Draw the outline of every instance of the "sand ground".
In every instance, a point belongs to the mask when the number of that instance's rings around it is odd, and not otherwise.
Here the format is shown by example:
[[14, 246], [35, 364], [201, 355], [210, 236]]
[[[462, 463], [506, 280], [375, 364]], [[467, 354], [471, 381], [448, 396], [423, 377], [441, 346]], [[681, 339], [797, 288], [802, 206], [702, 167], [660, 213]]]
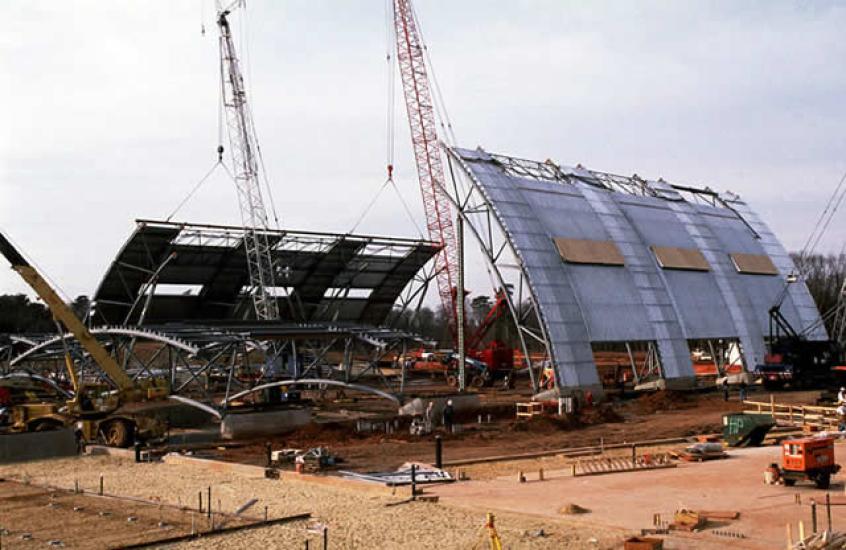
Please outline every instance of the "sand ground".
[[[96, 490], [100, 474], [104, 476], [106, 492], [180, 504], [195, 504], [198, 492], [212, 486], [214, 506], [219, 499], [223, 511], [233, 511], [250, 498], [258, 498], [257, 510], [267, 506], [270, 518], [311, 511], [315, 522], [327, 524], [331, 549], [389, 549], [472, 548], [477, 541], [487, 508], [472, 506], [455, 507], [448, 504], [418, 502], [386, 507], [400, 498], [342, 487], [329, 487], [293, 479], [273, 480], [238, 474], [214, 472], [186, 465], [158, 463], [140, 464], [109, 456], [86, 456], [77, 458], [52, 460], [0, 467], [0, 477], [71, 488], [77, 480], [84, 489]], [[617, 548], [623, 538], [623, 532], [616, 529], [574, 524], [568, 519], [553, 517], [534, 517], [515, 511], [497, 513], [497, 526], [507, 549], [556, 549]], [[304, 523], [271, 527], [219, 537], [212, 542], [203, 540], [171, 546], [175, 548], [209, 548], [236, 549], [254, 547], [273, 549], [303, 548], [305, 539], [311, 537], [313, 549], [320, 536], [308, 533]], [[531, 534], [541, 529], [547, 534], [541, 537]], [[6, 542], [3, 548], [15, 548]], [[9, 526], [6, 528], [23, 528], [27, 526]]]

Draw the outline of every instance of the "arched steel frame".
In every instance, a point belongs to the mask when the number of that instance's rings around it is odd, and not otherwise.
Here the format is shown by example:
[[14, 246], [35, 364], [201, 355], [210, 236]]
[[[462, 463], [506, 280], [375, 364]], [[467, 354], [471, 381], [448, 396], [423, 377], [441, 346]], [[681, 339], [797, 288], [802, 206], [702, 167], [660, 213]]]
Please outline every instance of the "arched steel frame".
[[274, 387], [289, 386], [314, 385], [322, 385], [342, 387], [348, 389], [373, 394], [392, 401], [398, 405], [401, 404], [400, 398], [392, 393], [385, 392], [371, 386], [349, 383], [335, 380], [319, 378], [313, 378], [311, 379], [294, 379], [275, 382], [259, 385], [227, 397], [221, 401], [221, 405], [226, 405], [232, 401], [253, 393]]
[[[198, 349], [183, 341], [164, 334], [145, 329], [122, 327], [101, 327], [103, 328], [91, 329], [90, 333], [98, 337], [121, 336], [125, 336], [143, 339], [161, 343], [179, 349], [193, 355], [197, 353]], [[9, 363], [13, 366], [17, 365], [31, 356], [47, 350], [57, 344], [61, 344], [62, 340], [69, 341], [74, 339], [73, 334], [67, 333], [63, 335], [54, 337], [39, 343], [26, 350], [22, 353], [14, 357]]]
[[[532, 362], [527, 337], [543, 347], [544, 363], [556, 364], [546, 330], [546, 326], [527, 272], [524, 267], [518, 250], [514, 245], [506, 227], [500, 219], [496, 209], [481, 190], [481, 186], [463, 160], [449, 145], [441, 144], [447, 155], [450, 177], [453, 187], [447, 190], [447, 195], [479, 245], [493, 277], [500, 288], [507, 289], [512, 285], [503, 272], [505, 268], [516, 269], [518, 276], [516, 287], [516, 304], [512, 292], [504, 292], [509, 313], [516, 330], [534, 391], [539, 391], [539, 374]], [[527, 323], [532, 317], [536, 319], [540, 332], [533, 329]], [[518, 264], [504, 264], [509, 254]], [[522, 310], [524, 298], [528, 300], [530, 308]], [[460, 173], [454, 169], [455, 165], [459, 165]], [[558, 380], [556, 375], [554, 382], [557, 389]]]

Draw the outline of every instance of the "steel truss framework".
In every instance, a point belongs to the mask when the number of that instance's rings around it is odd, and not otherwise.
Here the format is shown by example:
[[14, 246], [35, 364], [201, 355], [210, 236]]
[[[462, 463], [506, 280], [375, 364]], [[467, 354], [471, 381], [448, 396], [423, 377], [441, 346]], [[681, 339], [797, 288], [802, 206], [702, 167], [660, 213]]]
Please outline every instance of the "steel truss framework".
[[527, 283], [526, 273], [519, 261], [517, 252], [506, 235], [506, 231], [495, 214], [493, 207], [486, 198], [469, 170], [462, 169], [463, 161], [451, 148], [445, 146], [450, 176], [451, 187], [444, 190], [459, 216], [463, 219], [465, 228], [471, 233], [486, 261], [493, 289], [505, 289], [504, 297], [510, 317], [515, 327], [524, 364], [528, 371], [534, 392], [540, 390], [540, 375], [543, 367], [552, 364], [553, 359], [543, 324], [537, 322], [541, 316]]
[[[235, 393], [249, 393], [257, 387], [284, 378], [333, 380], [354, 388], [361, 384], [372, 384], [391, 394], [400, 394], [405, 388], [405, 372], [398, 378], [385, 376], [379, 365], [425, 342], [412, 333], [366, 322], [386, 320], [390, 316], [410, 318], [412, 327], [438, 271], [430, 260], [440, 248], [431, 242], [387, 237], [270, 230], [273, 253], [285, 261], [276, 263], [290, 286], [288, 320], [266, 321], [243, 319], [242, 312], [252, 310], [243, 260], [244, 229], [234, 227], [138, 221], [139, 227], [114, 261], [95, 296], [95, 313], [91, 320], [120, 317], [121, 324], [99, 326], [91, 330], [133, 378], [168, 377], [174, 394], [207, 402], [220, 398], [225, 405]], [[83, 379], [90, 381], [108, 381], [68, 334], [8, 338], [0, 343], [0, 375], [23, 369], [65, 382], [63, 357], [66, 344]], [[185, 308], [172, 306], [174, 296], [157, 294], [156, 288], [167, 284], [192, 284], [203, 287], [196, 295], [179, 295], [174, 299], [193, 303], [194, 312], [221, 296], [205, 290], [223, 287], [226, 282], [231, 292], [223, 308], [209, 310], [226, 312], [217, 319], [172, 319]], [[364, 298], [353, 296], [362, 287], [370, 294]], [[304, 314], [312, 321], [298, 321]]]
[[755, 237], [760, 237], [749, 221], [733, 207], [730, 201], [739, 197], [729, 193], [721, 194], [708, 187], [698, 188], [668, 183], [660, 178], [653, 183], [636, 175], [626, 176], [586, 169], [579, 164], [574, 168], [564, 167], [548, 159], [544, 162], [488, 153], [495, 163], [507, 174], [520, 177], [569, 184], [578, 182], [587, 184], [606, 191], [619, 192], [637, 196], [645, 196], [703, 204], [714, 207], [724, 208], [733, 212], [736, 217], [741, 220]]
[[[207, 402], [229, 403], [236, 392], [245, 395], [280, 378], [281, 373], [269, 373], [264, 367], [272, 358], [266, 356], [272, 350], [288, 364], [295, 380], [334, 380], [355, 389], [357, 385], [375, 385], [384, 389], [378, 391], [394, 395], [401, 395], [405, 381], [405, 371], [399, 379], [390, 379], [383, 374], [380, 362], [411, 347], [424, 344], [420, 338], [410, 333], [384, 328], [313, 325], [265, 325], [247, 323], [239, 325], [213, 327], [192, 325], [136, 328], [123, 326], [93, 329], [92, 333], [122, 364], [133, 379], [168, 378], [173, 394]], [[73, 360], [79, 377], [88, 383], [110, 383], [69, 333], [61, 336], [46, 336], [16, 340], [14, 355], [11, 344], [4, 345], [0, 374], [7, 376], [17, 372], [27, 372], [45, 376], [66, 386], [68, 381], [63, 360], [66, 346]], [[343, 352], [341, 362], [329, 361], [327, 353], [339, 350]]]
[[[240, 320], [253, 317], [245, 263], [245, 230], [236, 227], [139, 220], [137, 228], [113, 262], [94, 296], [94, 323], [137, 325], [163, 322]], [[373, 326], [383, 323], [396, 302], [411, 287], [419, 286], [424, 267], [441, 247], [429, 241], [352, 234], [337, 234], [282, 230], [268, 230], [267, 235], [278, 272], [276, 294], [284, 322], [352, 323]], [[432, 273], [427, 273], [422, 278], [428, 281]], [[176, 285], [178, 292], [166, 291]]]

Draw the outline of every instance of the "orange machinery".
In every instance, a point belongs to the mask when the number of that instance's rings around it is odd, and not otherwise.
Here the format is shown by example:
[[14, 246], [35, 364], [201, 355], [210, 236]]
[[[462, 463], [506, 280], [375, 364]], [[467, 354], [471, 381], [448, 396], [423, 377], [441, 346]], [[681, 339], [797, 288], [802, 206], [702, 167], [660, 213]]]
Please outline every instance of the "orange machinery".
[[797, 481], [807, 480], [813, 481], [819, 489], [828, 489], [830, 482], [830, 477], [840, 471], [840, 466], [835, 463], [834, 452], [834, 439], [830, 437], [806, 438], [785, 440], [782, 445], [782, 464], [780, 472], [786, 486], [792, 486]]

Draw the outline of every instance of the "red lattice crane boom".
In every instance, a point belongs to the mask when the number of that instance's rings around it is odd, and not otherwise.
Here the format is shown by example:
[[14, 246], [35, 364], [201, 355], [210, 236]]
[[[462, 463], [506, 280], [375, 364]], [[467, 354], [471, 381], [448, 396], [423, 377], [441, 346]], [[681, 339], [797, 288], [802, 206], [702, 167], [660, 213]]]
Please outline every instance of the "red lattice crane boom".
[[445, 176], [437, 130], [434, 104], [426, 66], [424, 49], [410, 0], [393, 0], [393, 9], [398, 66], [400, 71], [418, 176], [424, 207], [429, 238], [443, 247], [436, 257], [437, 284], [441, 302], [449, 317], [449, 323], [452, 333], [456, 334], [457, 323], [455, 290], [458, 262], [457, 244], [450, 203], [445, 187]]

